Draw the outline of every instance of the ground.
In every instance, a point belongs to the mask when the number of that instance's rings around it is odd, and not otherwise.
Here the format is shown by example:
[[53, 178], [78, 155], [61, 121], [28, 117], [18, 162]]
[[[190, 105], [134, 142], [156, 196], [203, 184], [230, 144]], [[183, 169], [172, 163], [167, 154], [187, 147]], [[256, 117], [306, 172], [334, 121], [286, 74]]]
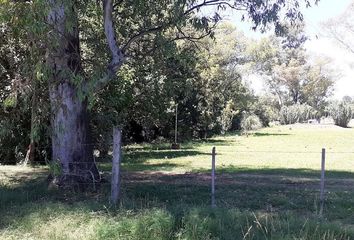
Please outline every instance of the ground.
[[[109, 183], [104, 183], [99, 190], [93, 193], [63, 193], [54, 189], [48, 189], [45, 180], [48, 172], [47, 168], [23, 168], [12, 166], [0, 166], [0, 239], [177, 239], [354, 239], [354, 129], [323, 125], [291, 125], [263, 129], [248, 136], [240, 135], [236, 133], [213, 138], [207, 141], [198, 141], [182, 144], [182, 150], [170, 150], [167, 144], [151, 145], [131, 145], [124, 148], [122, 186], [122, 201], [118, 207], [109, 206]], [[323, 217], [319, 215], [319, 186], [321, 155], [322, 148], [326, 148], [326, 199]], [[216, 182], [216, 209], [210, 209], [210, 183], [211, 147], [216, 146], [217, 177]], [[109, 180], [110, 163], [100, 161], [99, 166], [105, 177]]]

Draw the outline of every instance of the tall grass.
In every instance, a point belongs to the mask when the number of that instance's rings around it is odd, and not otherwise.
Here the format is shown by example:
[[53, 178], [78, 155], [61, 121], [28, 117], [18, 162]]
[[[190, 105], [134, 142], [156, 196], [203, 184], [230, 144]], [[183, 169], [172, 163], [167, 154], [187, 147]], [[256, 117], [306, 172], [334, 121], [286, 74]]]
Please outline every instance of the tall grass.
[[174, 209], [170, 210], [154, 208], [137, 211], [130, 211], [126, 209], [121, 209], [117, 212], [109, 214], [105, 212], [91, 212], [84, 209], [77, 209], [61, 205], [52, 204], [24, 217], [10, 227], [0, 229], [0, 239], [69, 239], [77, 240], [81, 239], [114, 240], [118, 239], [127, 240], [150, 240], [179, 239], [197, 240], [218, 239], [279, 239], [332, 240], [353, 239], [354, 233], [346, 230], [338, 224], [322, 222], [318, 220], [294, 215], [290, 213], [281, 214], [269, 213], [255, 213], [247, 211], [242, 212], [236, 209], [215, 209], [185, 206], [179, 206], [178, 210]]

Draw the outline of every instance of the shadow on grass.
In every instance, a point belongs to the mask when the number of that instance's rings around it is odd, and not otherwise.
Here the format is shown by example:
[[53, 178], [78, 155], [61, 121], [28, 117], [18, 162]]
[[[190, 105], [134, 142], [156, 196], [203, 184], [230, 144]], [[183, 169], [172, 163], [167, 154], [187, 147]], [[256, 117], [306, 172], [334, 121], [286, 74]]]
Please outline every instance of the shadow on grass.
[[288, 136], [292, 134], [280, 133], [266, 133], [256, 132], [252, 134], [253, 136], [257, 137], [261, 137], [276, 136]]
[[[185, 157], [192, 156], [196, 156], [211, 155], [208, 153], [204, 153], [199, 151], [193, 150], [157, 150], [143, 151], [139, 151], [126, 151], [123, 153], [122, 164], [124, 170], [135, 171], [144, 171], [148, 170], [153, 171], [169, 171], [176, 167], [180, 166], [179, 164], [167, 162], [172, 159]], [[111, 171], [111, 165], [110, 161], [101, 161], [103, 162], [98, 162], [100, 171]], [[159, 161], [155, 164], [154, 161]]]
[[232, 141], [229, 139], [216, 139], [213, 138], [209, 139], [205, 139], [193, 142], [193, 145], [197, 147], [202, 146], [231, 146], [235, 144], [236, 143]]
[[[130, 145], [126, 146], [124, 149], [127, 151], [133, 151], [137, 150], [144, 151], [165, 150], [172, 150], [171, 145], [173, 144], [169, 143], [142, 143], [144, 144]], [[192, 149], [194, 148], [193, 143], [193, 141], [188, 141], [190, 142], [185, 142], [181, 143], [180, 147], [185, 150]]]
[[162, 151], [158, 150], [160, 151], [142, 151], [126, 152], [126, 154], [124, 154], [124, 158], [126, 162], [143, 162], [147, 160], [162, 159], [170, 159], [184, 157], [200, 155], [210, 155], [199, 151], [191, 150], [174, 150]]
[[[124, 171], [171, 171], [175, 168], [180, 166], [180, 165], [172, 163], [166, 162], [151, 164], [142, 163], [138, 163], [122, 162], [122, 167]], [[99, 163], [99, 170], [105, 172], [110, 172], [112, 168], [112, 167], [111, 163]], [[185, 168], [185, 165], [181, 165], [184, 166]]]
[[[156, 171], [160, 170], [164, 171], [171, 170], [180, 165], [173, 163], [169, 163], [168, 160], [184, 157], [201, 155], [211, 155], [209, 154], [198, 151], [190, 150], [170, 150], [168, 151], [144, 151], [126, 152], [123, 156], [122, 166], [125, 170], [140, 171], [147, 171], [145, 170]], [[111, 168], [109, 163], [105, 164], [101, 164], [102, 170], [106, 171], [110, 171]], [[154, 160], [160, 161], [165, 159], [166, 161], [162, 162], [154, 163]]]
[[[180, 142], [180, 149], [183, 150], [191, 150], [196, 148], [202, 145], [202, 146], [207, 145], [222, 145], [224, 146], [233, 145], [233, 142], [228, 139], [219, 139], [221, 138], [216, 139], [212, 137], [204, 139], [200, 139], [188, 140]], [[127, 151], [125, 152], [138, 151], [149, 151], [168, 150], [172, 150], [171, 145], [173, 144], [171, 143], [164, 142], [162, 143], [151, 143], [133, 144], [123, 147]], [[237, 136], [241, 135], [240, 131], [234, 131], [236, 132], [227, 133], [222, 137], [225, 137]]]

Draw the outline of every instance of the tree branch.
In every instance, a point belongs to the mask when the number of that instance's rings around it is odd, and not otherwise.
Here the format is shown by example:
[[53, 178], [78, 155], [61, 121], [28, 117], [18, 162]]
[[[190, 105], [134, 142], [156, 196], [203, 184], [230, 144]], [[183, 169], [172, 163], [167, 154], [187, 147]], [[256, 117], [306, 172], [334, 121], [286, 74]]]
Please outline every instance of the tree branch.
[[123, 55], [122, 49], [119, 48], [116, 40], [116, 36], [114, 27], [112, 14], [113, 10], [113, 0], [104, 0], [103, 4], [104, 12], [104, 26], [107, 43], [111, 52], [112, 58], [107, 68], [107, 70], [104, 76], [96, 82], [94, 83], [93, 88], [95, 89], [100, 88], [108, 83], [112, 79], [113, 79], [117, 71], [121, 67], [125, 60], [124, 53]]
[[145, 35], [162, 30], [166, 27], [167, 27], [168, 24], [164, 25], [162, 25], [152, 28], [145, 30], [137, 34], [136, 34], [128, 40], [126, 44], [122, 47], [122, 52], [125, 53], [128, 48], [129, 48], [131, 44], [137, 40]]
[[160, 31], [174, 24], [180, 19], [183, 17], [188, 15], [194, 11], [202, 7], [209, 6], [222, 5], [226, 5], [230, 7], [231, 8], [239, 10], [244, 10], [246, 9], [237, 8], [224, 0], [205, 0], [201, 3], [193, 6], [183, 12], [182, 16], [177, 17], [173, 19], [162, 25], [154, 27], [149, 29], [143, 30], [140, 32], [131, 37], [127, 42], [122, 48], [122, 52], [125, 53], [132, 43], [136, 41], [140, 38], [144, 36], [155, 32]]

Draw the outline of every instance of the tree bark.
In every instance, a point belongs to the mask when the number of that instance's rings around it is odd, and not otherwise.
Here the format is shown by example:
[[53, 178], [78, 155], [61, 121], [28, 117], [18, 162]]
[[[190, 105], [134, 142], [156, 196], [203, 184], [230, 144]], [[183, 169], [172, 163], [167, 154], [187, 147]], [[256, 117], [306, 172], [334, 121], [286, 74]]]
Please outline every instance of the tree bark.
[[82, 75], [78, 25], [77, 14], [75, 11], [74, 1], [48, 0], [50, 9], [48, 17], [48, 22], [52, 27], [52, 31], [49, 32], [46, 58], [46, 62], [49, 73], [49, 90], [51, 109], [52, 149], [52, 160], [60, 162], [61, 168], [61, 174], [59, 177], [59, 184], [64, 186], [78, 183], [96, 182], [99, 178], [99, 173], [93, 159], [92, 143], [89, 140], [89, 124], [87, 108], [87, 101], [86, 97], [80, 97], [80, 92], [84, 81], [77, 83], [77, 81]]
[[94, 91], [103, 86], [112, 79], [125, 60], [122, 50], [118, 47], [115, 34], [112, 17], [113, 5], [113, 0], [104, 0], [104, 26], [107, 42], [111, 51], [112, 57], [111, 61], [107, 69], [107, 73], [90, 88], [88, 86], [81, 76], [82, 69], [81, 64], [79, 33], [77, 14], [75, 10], [75, 1], [55, 0], [47, 0], [49, 9], [47, 22], [52, 28], [48, 35], [48, 42], [46, 58], [46, 62], [49, 74], [49, 89], [51, 109], [52, 145], [52, 160], [60, 162], [62, 172], [59, 178], [59, 185], [71, 185], [81, 181], [91, 181], [96, 182], [99, 178], [99, 173], [94, 162], [92, 146], [89, 135], [90, 132], [87, 108], [87, 100], [85, 96], [89, 91]]
[[98, 180], [99, 176], [93, 157], [92, 145], [89, 139], [89, 123], [87, 109], [87, 101], [81, 101], [77, 95], [77, 89], [72, 84], [64, 82], [56, 86], [52, 86], [50, 90], [50, 97], [52, 109], [52, 153], [52, 159], [60, 162], [62, 169], [62, 179], [63, 181], [76, 179], [81, 181], [92, 180]]

